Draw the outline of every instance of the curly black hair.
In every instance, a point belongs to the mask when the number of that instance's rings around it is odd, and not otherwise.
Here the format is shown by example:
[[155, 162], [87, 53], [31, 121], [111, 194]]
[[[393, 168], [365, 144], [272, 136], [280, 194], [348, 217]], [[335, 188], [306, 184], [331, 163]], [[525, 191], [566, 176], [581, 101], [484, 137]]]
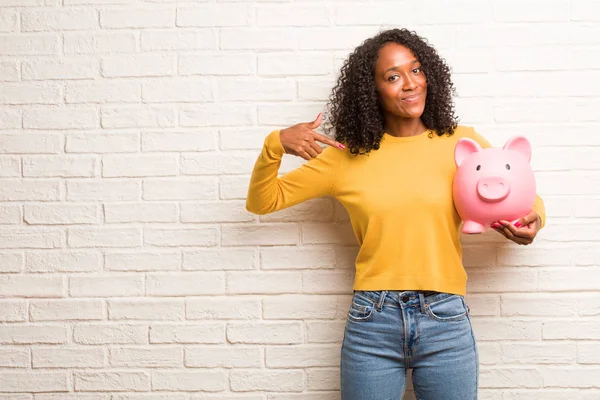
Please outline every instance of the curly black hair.
[[380, 105], [376, 88], [374, 73], [379, 51], [386, 43], [393, 42], [400, 44], [411, 50], [420, 63], [427, 80], [427, 94], [425, 107], [421, 118], [426, 128], [433, 131], [440, 136], [444, 134], [452, 135], [457, 125], [452, 98], [456, 91], [450, 77], [450, 69], [445, 61], [428, 42], [413, 31], [405, 29], [391, 29], [382, 32], [366, 40], [349, 55], [341, 69], [341, 73], [329, 98], [330, 102], [327, 107], [328, 118], [324, 128], [325, 134], [331, 134], [334, 130], [336, 140], [345, 143], [352, 154], [367, 154], [373, 149], [378, 150], [384, 133], [384, 124], [383, 111]]

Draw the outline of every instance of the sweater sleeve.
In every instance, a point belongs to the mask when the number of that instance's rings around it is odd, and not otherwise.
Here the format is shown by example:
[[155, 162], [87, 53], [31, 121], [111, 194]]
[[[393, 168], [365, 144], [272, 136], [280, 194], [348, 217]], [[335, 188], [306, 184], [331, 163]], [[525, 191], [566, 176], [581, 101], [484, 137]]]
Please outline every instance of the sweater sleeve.
[[[533, 207], [533, 211], [537, 213], [540, 217], [541, 225], [540, 229], [544, 227], [546, 219], [545, 206], [544, 202], [540, 196], [536, 194], [536, 195]], [[473, 129], [473, 134], [472, 138], [484, 148], [488, 148], [492, 146], [489, 141], [479, 134]]]
[[330, 146], [325, 147], [321, 154], [288, 173], [278, 177], [278, 173], [283, 155], [285, 151], [281, 143], [279, 135], [280, 131], [276, 130], [270, 133], [266, 138], [261, 152], [255, 164], [250, 181], [246, 203], [246, 210], [256, 214], [265, 214], [277, 211], [297, 204], [312, 198], [333, 195], [334, 187], [343, 159], [344, 151]]

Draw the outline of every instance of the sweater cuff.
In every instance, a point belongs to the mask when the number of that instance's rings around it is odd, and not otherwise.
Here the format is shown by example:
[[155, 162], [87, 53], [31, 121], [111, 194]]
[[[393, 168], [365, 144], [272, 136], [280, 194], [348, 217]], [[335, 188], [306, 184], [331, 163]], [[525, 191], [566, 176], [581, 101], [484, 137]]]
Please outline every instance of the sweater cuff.
[[282, 158], [283, 154], [285, 154], [285, 150], [282, 145], [280, 139], [280, 130], [275, 130], [268, 135], [265, 140], [264, 145], [269, 153], [269, 155], [273, 157], [278, 159]]

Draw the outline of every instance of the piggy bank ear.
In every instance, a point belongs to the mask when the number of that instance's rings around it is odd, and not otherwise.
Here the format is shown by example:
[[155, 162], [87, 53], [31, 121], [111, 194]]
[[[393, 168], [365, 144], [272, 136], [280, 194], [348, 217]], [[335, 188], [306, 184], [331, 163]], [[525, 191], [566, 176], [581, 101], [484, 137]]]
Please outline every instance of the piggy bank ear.
[[463, 162], [469, 155], [477, 152], [482, 151], [482, 147], [478, 143], [471, 139], [467, 138], [461, 138], [457, 143], [455, 149], [454, 156], [456, 165], [460, 166]]
[[505, 150], [509, 150], [516, 151], [523, 155], [527, 160], [529, 162], [531, 158], [531, 147], [529, 141], [523, 136], [517, 136], [512, 138], [507, 141], [503, 148]]

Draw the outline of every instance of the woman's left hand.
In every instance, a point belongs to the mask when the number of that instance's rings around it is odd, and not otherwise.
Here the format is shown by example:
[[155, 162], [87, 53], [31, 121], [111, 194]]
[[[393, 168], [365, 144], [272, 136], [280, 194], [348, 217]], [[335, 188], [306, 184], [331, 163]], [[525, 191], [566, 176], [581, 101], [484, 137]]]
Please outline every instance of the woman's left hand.
[[541, 227], [541, 222], [537, 213], [533, 211], [520, 219], [514, 225], [508, 221], [504, 220], [501, 220], [495, 223], [491, 224], [491, 227], [503, 235], [508, 239], [520, 245], [527, 245], [532, 243]]

